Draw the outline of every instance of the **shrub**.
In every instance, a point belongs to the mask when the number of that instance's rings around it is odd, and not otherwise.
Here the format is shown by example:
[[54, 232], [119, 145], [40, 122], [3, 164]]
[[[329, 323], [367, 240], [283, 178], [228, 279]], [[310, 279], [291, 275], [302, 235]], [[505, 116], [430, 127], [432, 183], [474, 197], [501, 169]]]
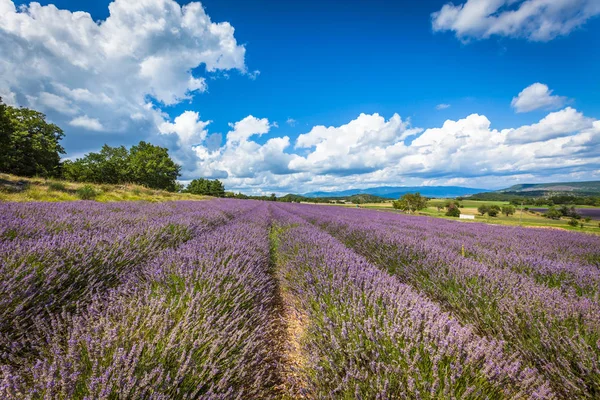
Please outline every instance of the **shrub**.
[[570, 226], [577, 227], [579, 223], [577, 219], [573, 218], [571, 218], [568, 223]]
[[82, 200], [93, 200], [98, 194], [94, 187], [90, 185], [86, 185], [77, 190], [77, 196]]
[[562, 215], [562, 213], [553, 206], [551, 206], [544, 215], [545, 217], [556, 220], [560, 219]]
[[451, 207], [449, 207], [445, 215], [451, 217], [459, 217], [461, 213], [459, 208], [455, 206]]

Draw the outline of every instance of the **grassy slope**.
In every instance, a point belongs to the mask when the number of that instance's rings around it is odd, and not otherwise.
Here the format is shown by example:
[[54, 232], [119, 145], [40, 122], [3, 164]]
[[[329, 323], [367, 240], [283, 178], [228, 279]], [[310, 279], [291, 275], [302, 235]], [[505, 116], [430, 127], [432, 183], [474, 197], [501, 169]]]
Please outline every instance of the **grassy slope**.
[[151, 202], [178, 200], [202, 200], [209, 197], [182, 193], [173, 193], [160, 190], [155, 190], [132, 184], [118, 185], [104, 185], [79, 183], [39, 178], [26, 178], [5, 174], [0, 174], [0, 202], [5, 201], [17, 202], [38, 201], [54, 202], [67, 201], [75, 201], [81, 199], [77, 191], [87, 185], [91, 186], [97, 194], [94, 200], [102, 202], [123, 201], [153, 201]]

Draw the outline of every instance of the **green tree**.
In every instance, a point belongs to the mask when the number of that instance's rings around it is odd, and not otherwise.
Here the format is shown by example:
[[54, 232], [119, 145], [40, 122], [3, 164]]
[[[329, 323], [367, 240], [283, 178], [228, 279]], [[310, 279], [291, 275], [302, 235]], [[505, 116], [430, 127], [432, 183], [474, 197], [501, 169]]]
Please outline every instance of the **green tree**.
[[132, 181], [129, 171], [129, 153], [124, 146], [116, 147], [111, 147], [105, 144], [99, 153], [88, 153], [82, 158], [75, 161], [65, 161], [63, 164], [63, 177], [68, 180], [84, 182], [118, 184]]
[[185, 192], [198, 195], [209, 195], [210, 191], [210, 181], [203, 178], [198, 178], [200, 179], [195, 179], [190, 182], [186, 188]]
[[272, 201], [277, 201], [277, 198], [275, 193], [272, 193], [270, 196], [269, 200]]
[[553, 206], [551, 206], [546, 212], [544, 215], [546, 217], [550, 219], [558, 220], [562, 217], [562, 213]]
[[201, 178], [195, 179], [190, 182], [184, 192], [200, 195], [206, 195], [218, 197], [225, 197], [225, 188], [223, 184], [218, 180], [211, 181], [211, 180]]
[[427, 199], [421, 196], [419, 192], [413, 194], [411, 193], [404, 194], [399, 200], [393, 202], [393, 206], [395, 209], [399, 209], [403, 211], [412, 213], [423, 209], [427, 207]]
[[171, 159], [166, 148], [165, 148], [141, 141], [138, 145], [132, 146], [129, 153], [128, 162], [128, 168], [129, 176], [133, 182], [150, 188], [171, 191], [176, 191], [178, 187], [177, 180], [180, 174], [181, 167]]
[[483, 216], [489, 211], [489, 207], [486, 205], [480, 205], [478, 208], [478, 212]]
[[[0, 154], [4, 155], [8, 155], [10, 150], [10, 144], [12, 132], [12, 127], [10, 119], [7, 112], [7, 107], [2, 101], [0, 96]], [[0, 157], [0, 171], [9, 171], [9, 158], [4, 156]]]
[[496, 205], [493, 205], [489, 207], [488, 211], [488, 215], [491, 217], [495, 217], [500, 213], [501, 209], [500, 207]]
[[46, 122], [45, 115], [39, 112], [25, 108], [18, 108], [7, 106], [2, 103], [0, 110], [0, 152], [2, 156], [0, 163], [0, 171], [23, 176], [33, 176], [54, 177], [60, 175], [60, 160], [65, 151], [59, 142], [64, 137], [64, 133], [58, 126]]
[[448, 205], [446, 214], [444, 215], [451, 217], [460, 217], [461, 212], [460, 211], [458, 204], [453, 202]]
[[210, 195], [216, 197], [225, 197], [225, 188], [222, 182], [217, 179], [215, 180], [210, 182], [209, 186], [210, 190]]
[[510, 215], [514, 215], [515, 211], [515, 207], [510, 205], [506, 206], [503, 206], [501, 210], [502, 212], [503, 215], [504, 213], [507, 217]]

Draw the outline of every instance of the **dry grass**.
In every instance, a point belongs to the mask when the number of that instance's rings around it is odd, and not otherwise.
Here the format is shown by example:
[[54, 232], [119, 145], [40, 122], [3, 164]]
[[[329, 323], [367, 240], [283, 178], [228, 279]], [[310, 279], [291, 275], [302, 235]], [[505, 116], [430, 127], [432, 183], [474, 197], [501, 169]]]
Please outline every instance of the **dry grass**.
[[130, 201], [144, 201], [155, 202], [179, 200], [202, 200], [210, 197], [181, 193], [173, 193], [160, 190], [156, 190], [133, 184], [114, 185], [77, 183], [53, 179], [35, 178], [25, 178], [7, 174], [0, 174], [0, 202], [26, 202], [35, 201], [50, 202], [77, 201], [83, 198], [103, 202]]

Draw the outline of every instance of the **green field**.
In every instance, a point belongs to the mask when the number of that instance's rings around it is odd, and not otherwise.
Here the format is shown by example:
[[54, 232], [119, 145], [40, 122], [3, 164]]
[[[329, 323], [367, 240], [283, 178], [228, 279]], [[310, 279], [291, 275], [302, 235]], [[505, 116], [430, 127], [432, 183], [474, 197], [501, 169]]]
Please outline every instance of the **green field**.
[[[584, 223], [584, 227], [573, 227], [568, 224], [569, 218], [564, 218], [557, 220], [553, 220], [543, 217], [540, 213], [530, 212], [524, 210], [521, 215], [520, 207], [516, 207], [516, 213], [508, 217], [502, 214], [495, 217], [483, 216], [479, 215], [477, 208], [482, 205], [497, 205], [501, 207], [511, 203], [502, 201], [489, 201], [467, 200], [460, 201], [462, 214], [475, 215], [475, 220], [460, 220], [456, 218], [445, 216], [445, 210], [438, 211], [437, 205], [443, 206], [449, 199], [435, 199], [429, 201], [426, 209], [420, 211], [418, 214], [421, 215], [453, 220], [457, 220], [468, 223], [478, 222], [492, 224], [520, 226], [570, 230], [598, 234], [600, 233], [599, 221], [592, 220], [588, 223]], [[392, 201], [384, 203], [374, 203], [360, 204], [360, 208], [376, 209], [384, 211], [401, 213], [403, 212], [393, 209]], [[355, 204], [331, 204], [334, 205], [353, 208], [358, 208]], [[593, 208], [589, 206], [575, 206], [578, 207]]]

